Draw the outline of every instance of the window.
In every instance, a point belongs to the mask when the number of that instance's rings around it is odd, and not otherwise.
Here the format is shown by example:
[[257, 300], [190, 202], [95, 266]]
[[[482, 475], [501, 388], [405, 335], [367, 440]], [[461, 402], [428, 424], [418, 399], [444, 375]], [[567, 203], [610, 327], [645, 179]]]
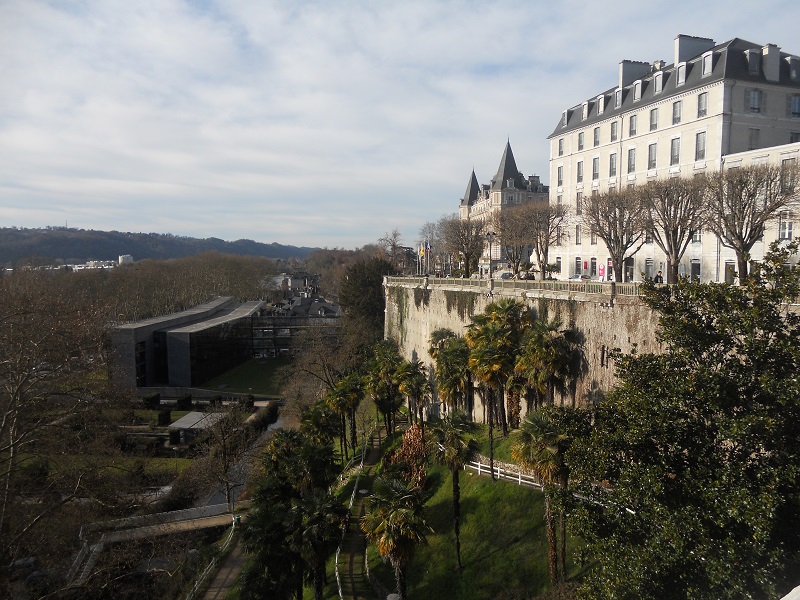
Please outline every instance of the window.
[[[653, 238], [652, 231], [648, 230], [649, 231], [645, 231], [644, 238], [644, 243], [649, 244], [653, 243]], [[650, 260], [652, 259], [647, 259]]]
[[699, 118], [707, 116], [708, 100], [708, 94], [709, 93], [705, 92], [698, 95], [698, 100], [697, 117]]
[[583, 181], [583, 161], [579, 161], [577, 164], [577, 183], [582, 183]]
[[621, 106], [622, 102], [622, 90], [618, 88], [615, 92], [615, 108], [619, 108]]
[[597, 259], [593, 257], [593, 258], [590, 259], [590, 276], [594, 277], [597, 276]]
[[705, 77], [712, 74], [713, 66], [713, 51], [703, 55], [702, 62], [702, 76]]
[[654, 93], [660, 93], [663, 88], [663, 73], [659, 72], [655, 74], [653, 81], [654, 81]]
[[671, 140], [670, 149], [670, 166], [678, 165], [680, 161], [680, 138], [675, 138]]
[[746, 51], [748, 63], [748, 69], [750, 75], [760, 75], [761, 53], [753, 50]]
[[582, 270], [582, 265], [581, 258], [576, 256], [575, 261], [575, 269], [574, 273], [577, 275], [580, 275]]
[[594, 157], [592, 163], [592, 180], [595, 181], [599, 179], [599, 167], [600, 169], [599, 161], [600, 161], [599, 157]]
[[797, 81], [800, 77], [800, 60], [796, 57], [789, 57], [786, 59], [789, 65], [789, 75], [791, 81]]
[[694, 243], [700, 243], [702, 239], [702, 234], [701, 230], [696, 230], [692, 232], [691, 237], [691, 241]]
[[795, 117], [800, 117], [800, 94], [794, 94], [789, 97], [790, 112], [790, 116]]
[[596, 231], [592, 228], [590, 231], [590, 244], [593, 245], [597, 245], [597, 241], [598, 239]]
[[564, 110], [562, 113], [561, 125], [562, 127], [566, 127], [568, 122], [568, 111]]
[[793, 222], [791, 221], [784, 220], [784, 217], [782, 215], [780, 222], [780, 227], [779, 240], [792, 240], [792, 234]]
[[750, 112], [754, 113], [758, 113], [762, 112], [763, 94], [761, 90], [757, 89], [751, 89], [746, 91], [746, 97], [748, 97], [748, 107]]
[[612, 142], [617, 141], [618, 137], [618, 122], [616, 121], [612, 121], [610, 125], [610, 141]]
[[795, 143], [800, 142], [800, 132], [790, 132], [790, 143]]
[[556, 257], [556, 262], [557, 272], [560, 273], [562, 272], [562, 268], [561, 266], [562, 262], [561, 257]]
[[[582, 225], [578, 224], [575, 227], [575, 243], [577, 244], [581, 244], [581, 226]], [[577, 266], [577, 262], [576, 260], [576, 264]]]
[[557, 204], [559, 208], [561, 207], [563, 200], [563, 196], [561, 195], [557, 195]]
[[586, 120], [588, 118], [589, 110], [589, 106], [588, 102], [584, 102], [582, 106], [582, 120]]
[[602, 115], [604, 111], [605, 97], [604, 95], [600, 95], [596, 98], [596, 102], [597, 110], [598, 115]]
[[629, 118], [629, 136], [633, 136], [636, 135], [637, 127], [637, 115], [631, 115]]
[[705, 160], [706, 146], [706, 132], [699, 132], [696, 134], [695, 155], [695, 161]]
[[559, 166], [557, 169], [557, 185], [562, 187], [563, 183], [563, 166]]
[[633, 100], [638, 102], [641, 98], [641, 90], [642, 86], [641, 81], [637, 81], [634, 83], [633, 92]]
[[617, 174], [617, 157], [616, 153], [611, 153], [609, 159], [609, 177], [615, 177]]
[[657, 130], [658, 124], [658, 110], [659, 109], [655, 108], [650, 111], [650, 131], [654, 131]]
[[760, 137], [760, 130], [756, 128], [749, 129], [748, 144], [748, 150], [752, 150], [757, 149], [761, 146], [759, 145]]
[[676, 86], [680, 86], [684, 84], [686, 79], [686, 67], [685, 63], [678, 65], [677, 72], [677, 77]]
[[648, 146], [648, 170], [656, 169], [657, 146], [656, 143], [653, 143]]
[[784, 193], [789, 193], [793, 192], [796, 184], [796, 174], [795, 170], [796, 158], [789, 158], [782, 160], [781, 168], [781, 191]]
[[600, 144], [600, 129], [599, 127], [595, 127], [593, 131], [593, 146], [596, 147]]
[[562, 238], [563, 238], [563, 229], [560, 227], [558, 227], [556, 233], [555, 244], [556, 246], [560, 246]]
[[672, 106], [672, 124], [675, 125], [680, 123], [681, 121], [682, 101], [675, 101]]
[[576, 215], [581, 215], [582, 213], [583, 197], [583, 193], [581, 192], [577, 192], [576, 199]]
[[579, 151], [584, 149], [584, 134], [585, 133], [581, 132], [578, 135], [578, 149]]
[[627, 171], [629, 174], [635, 172], [635, 148], [628, 149], [628, 166]]
[[564, 142], [563, 138], [562, 138], [558, 140], [558, 156], [563, 156], [564, 146]]

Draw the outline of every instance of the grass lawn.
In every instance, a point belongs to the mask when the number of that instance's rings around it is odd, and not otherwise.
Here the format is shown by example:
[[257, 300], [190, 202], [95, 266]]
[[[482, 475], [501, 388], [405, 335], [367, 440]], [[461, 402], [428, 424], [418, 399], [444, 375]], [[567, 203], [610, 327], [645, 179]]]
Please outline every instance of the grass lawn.
[[[511, 456], [511, 447], [514, 442], [516, 436], [516, 432], [512, 430], [507, 438], [503, 438], [502, 429], [495, 428], [494, 433], [494, 456], [495, 460], [507, 462], [515, 462]], [[475, 438], [479, 446], [479, 452], [488, 458], [490, 448], [488, 432], [488, 425], [478, 425], [478, 431]]]
[[279, 395], [281, 391], [280, 383], [276, 373], [280, 368], [286, 366], [290, 363], [290, 359], [284, 358], [274, 359], [253, 359], [219, 376], [204, 383], [200, 388], [222, 392], [248, 393], [270, 395]]
[[[461, 471], [461, 506], [462, 514], [461, 537], [463, 573], [457, 573], [452, 518], [452, 488], [449, 474], [440, 468], [430, 470], [435, 491], [428, 503], [428, 522], [435, 532], [429, 536], [427, 545], [418, 548], [408, 569], [408, 594], [410, 598], [445, 600], [491, 599], [503, 592], [523, 592], [529, 597], [542, 592], [549, 587], [548, 552], [543, 515], [543, 496], [540, 492], [508, 482], [493, 482], [487, 477], [480, 477], [467, 471]], [[370, 566], [388, 589], [394, 590], [394, 576], [390, 565], [382, 563], [375, 547], [370, 547]], [[578, 569], [572, 563], [568, 546], [568, 573], [575, 574]]]

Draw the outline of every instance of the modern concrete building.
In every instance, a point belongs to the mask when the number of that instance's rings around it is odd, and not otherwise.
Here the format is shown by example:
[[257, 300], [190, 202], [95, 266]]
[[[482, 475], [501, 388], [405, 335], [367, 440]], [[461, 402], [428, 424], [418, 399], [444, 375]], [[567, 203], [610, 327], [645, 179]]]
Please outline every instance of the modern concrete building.
[[[771, 44], [759, 45], [736, 38], [718, 45], [711, 39], [679, 35], [674, 42], [673, 63], [622, 61], [619, 66], [619, 78], [614, 86], [563, 111], [558, 124], [550, 137], [550, 201], [567, 207], [572, 215], [570, 226], [560, 244], [551, 250], [551, 260], [562, 265], [558, 279], [578, 274], [610, 279], [609, 257], [603, 242], [584, 227], [580, 215], [583, 196], [644, 184], [653, 178], [690, 177], [738, 164], [784, 164], [800, 156], [800, 59]], [[726, 265], [735, 263], [735, 255], [710, 234], [697, 231], [681, 263], [680, 272], [709, 282], [726, 279]], [[638, 280], [665, 269], [665, 257], [654, 243], [647, 243], [625, 263], [625, 281]], [[795, 214], [783, 213], [752, 252], [753, 259], [758, 259], [771, 241], [791, 234]]]
[[[474, 170], [473, 170], [465, 193], [460, 204], [459, 215], [462, 220], [470, 220], [475, 219], [489, 223], [493, 215], [505, 209], [537, 200], [546, 201], [548, 197], [548, 187], [542, 184], [538, 175], [524, 176], [517, 167], [509, 140], [504, 150], [497, 172], [489, 184], [479, 184]], [[490, 255], [494, 264], [504, 259], [501, 239], [487, 244], [479, 265], [488, 269]]]

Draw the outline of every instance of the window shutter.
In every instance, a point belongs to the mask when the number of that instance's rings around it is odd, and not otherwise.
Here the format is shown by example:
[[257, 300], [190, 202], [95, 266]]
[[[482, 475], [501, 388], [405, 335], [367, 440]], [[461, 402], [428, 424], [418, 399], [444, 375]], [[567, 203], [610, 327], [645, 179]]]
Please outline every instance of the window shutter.
[[748, 112], [750, 111], [751, 103], [751, 92], [752, 90], [748, 88], [749, 89], [745, 89], [744, 100], [744, 112]]

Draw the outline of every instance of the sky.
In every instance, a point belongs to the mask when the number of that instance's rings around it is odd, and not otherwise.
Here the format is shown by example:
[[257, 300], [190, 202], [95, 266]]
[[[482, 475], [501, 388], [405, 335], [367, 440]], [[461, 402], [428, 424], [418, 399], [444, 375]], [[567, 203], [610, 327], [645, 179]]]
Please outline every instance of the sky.
[[548, 185], [548, 139], [563, 111], [615, 85], [621, 59], [672, 62], [674, 37], [683, 34], [712, 38], [718, 43], [737, 37], [760, 44], [775, 43], [784, 51], [800, 55], [798, 0], [633, 2], [629, 0], [488, 1], [120, 0], [0, 0], [0, 227], [66, 226], [85, 229], [149, 232], [318, 247], [356, 248], [373, 242], [396, 228], [407, 245], [418, 243], [421, 226], [456, 212], [474, 167], [479, 182], [488, 183], [496, 172], [507, 140], [524, 175], [539, 174]]

